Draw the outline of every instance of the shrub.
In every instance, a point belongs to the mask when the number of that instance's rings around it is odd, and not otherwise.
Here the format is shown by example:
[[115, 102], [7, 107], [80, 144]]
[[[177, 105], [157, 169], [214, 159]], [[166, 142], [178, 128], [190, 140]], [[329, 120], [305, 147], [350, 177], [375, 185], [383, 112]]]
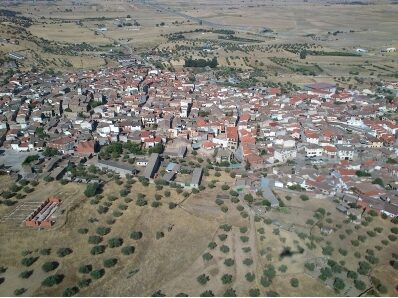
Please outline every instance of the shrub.
[[309, 200], [309, 197], [306, 195], [302, 194], [301, 196], [300, 194], [300, 198], [302, 201], [306, 201]]
[[260, 290], [257, 288], [253, 288], [249, 290], [249, 296], [252, 297], [259, 297], [260, 295]]
[[92, 255], [96, 255], [101, 254], [105, 251], [105, 246], [103, 245], [98, 245], [93, 247], [92, 247], [90, 252]]
[[296, 278], [292, 278], [291, 280], [290, 278], [290, 283], [292, 287], [296, 287], [295, 288], [299, 286], [299, 280]]
[[223, 241], [227, 239], [228, 235], [225, 234], [221, 234], [218, 236], [221, 241]]
[[42, 286], [47, 287], [51, 287], [60, 283], [61, 283], [64, 278], [64, 275], [60, 274], [57, 274], [49, 276], [42, 281]]
[[110, 259], [106, 259], [103, 261], [104, 267], [109, 268], [110, 268], [116, 265], [118, 261], [116, 258], [108, 258]]
[[233, 278], [232, 275], [228, 274], [224, 274], [221, 278], [222, 283], [224, 284], [228, 284], [232, 283]]
[[355, 288], [361, 291], [365, 290], [366, 286], [366, 285], [363, 281], [359, 280], [354, 280], [354, 284]]
[[231, 258], [227, 258], [226, 260], [225, 258], [224, 264], [229, 267], [234, 265], [235, 261]]
[[80, 272], [78, 273], [86, 274], [90, 273], [92, 270], [92, 265], [88, 264], [84, 265], [81, 265], [78, 270]]
[[343, 290], [345, 288], [345, 284], [343, 280], [337, 277], [336, 277], [333, 284], [334, 288], [338, 290]]
[[240, 238], [242, 242], [246, 243], [247, 241], [248, 243], [249, 237], [245, 236], [241, 236]]
[[159, 290], [155, 292], [152, 294], [152, 297], [163, 297], [167, 296], [160, 291], [162, 290]]
[[37, 261], [38, 257], [26, 257], [22, 259], [21, 262], [22, 265], [28, 267], [32, 265], [33, 263]]
[[371, 268], [370, 264], [365, 261], [361, 261], [360, 263], [359, 261], [359, 267], [357, 271], [359, 274], [363, 275], [367, 275], [369, 272]]
[[225, 184], [221, 186], [222, 190], [226, 191], [227, 190], [230, 188], [228, 185]]
[[200, 294], [200, 297], [214, 297], [214, 293], [210, 290], [207, 290], [205, 291]]
[[97, 183], [91, 183], [86, 186], [86, 190], [84, 192], [85, 196], [88, 197], [92, 197], [98, 194], [100, 190], [100, 185]]
[[137, 197], [136, 204], [138, 206], [142, 206], [140, 207], [147, 205], [147, 200], [145, 198], [141, 197], [139, 197], [138, 199]]
[[24, 271], [19, 274], [19, 277], [25, 279], [29, 278], [33, 273], [33, 270], [28, 270], [30, 271]]
[[63, 296], [66, 297], [70, 297], [75, 295], [79, 292], [79, 288], [75, 286], [74, 287], [70, 287], [65, 289], [63, 292]]
[[91, 235], [90, 237], [89, 235], [88, 242], [90, 244], [100, 244], [98, 243], [102, 242], [103, 238], [101, 236], [95, 235]]
[[242, 233], [246, 233], [248, 230], [248, 228], [246, 227], [240, 227], [240, 232]]
[[96, 229], [96, 233], [102, 236], [104, 236], [110, 233], [111, 229], [112, 228], [106, 227], [99, 227]]
[[160, 231], [159, 231], [157, 232], [156, 233], [156, 239], [158, 240], [164, 237], [164, 233]]
[[255, 279], [255, 274], [250, 272], [246, 273], [245, 277], [248, 282], [253, 282]]
[[79, 234], [87, 234], [89, 230], [87, 229], [89, 228], [79, 228], [78, 231]]
[[108, 244], [110, 248], [114, 248], [119, 247], [123, 244], [123, 239], [121, 238], [112, 238], [108, 240]]
[[220, 247], [220, 251], [224, 253], [228, 253], [230, 250], [228, 246], [224, 245], [223, 245]]
[[224, 292], [223, 296], [226, 297], [236, 297], [236, 293], [234, 289], [233, 288], [229, 288]]
[[143, 235], [142, 232], [138, 231], [134, 231], [130, 234], [130, 238], [136, 240], [137, 240], [141, 239]]
[[262, 276], [260, 280], [261, 285], [264, 287], [269, 287], [271, 285], [272, 281], [272, 280], [265, 276]]
[[83, 288], [88, 287], [91, 283], [91, 279], [81, 279], [83, 280], [79, 280], [77, 284], [79, 288]]
[[313, 263], [305, 263], [305, 268], [309, 270], [310, 271], [314, 271], [315, 267], [315, 264]]
[[123, 247], [121, 251], [122, 253], [122, 254], [126, 255], [130, 255], [134, 253], [135, 249], [135, 247], [133, 246], [126, 246], [124, 247]]
[[232, 227], [231, 225], [227, 224], [222, 224], [224, 225], [220, 225], [220, 229], [224, 230], [226, 232], [230, 231]]
[[156, 208], [160, 206], [161, 204], [161, 203], [157, 201], [153, 201], [151, 204], [152, 207]]
[[15, 296], [19, 296], [26, 292], [26, 289], [24, 288], [19, 288], [14, 290], [14, 294]]
[[105, 270], [103, 269], [97, 269], [99, 270], [95, 270], [90, 273], [90, 276], [95, 280], [99, 279], [105, 274]]
[[253, 260], [250, 258], [246, 258], [243, 260], [243, 264], [246, 264], [244, 265], [249, 266], [253, 264]]
[[347, 273], [347, 277], [351, 279], [355, 279], [353, 280], [357, 279], [358, 275], [356, 272], [352, 271], [348, 271]]
[[206, 253], [202, 255], [203, 260], [206, 261], [211, 261], [209, 260], [213, 259], [213, 257], [210, 253]]
[[216, 242], [211, 242], [208, 244], [208, 248], [213, 249], [217, 247], [217, 246]]
[[209, 276], [205, 275], [206, 274], [202, 274], [198, 276], [197, 279], [198, 283], [202, 284], [200, 285], [205, 285], [209, 280]]
[[59, 263], [55, 261], [50, 261], [52, 262], [47, 262], [42, 265], [42, 269], [44, 272], [48, 272], [56, 269], [57, 267], [58, 269]]
[[64, 257], [72, 253], [73, 252], [72, 249], [68, 248], [59, 248], [57, 251], [57, 255], [60, 257]]

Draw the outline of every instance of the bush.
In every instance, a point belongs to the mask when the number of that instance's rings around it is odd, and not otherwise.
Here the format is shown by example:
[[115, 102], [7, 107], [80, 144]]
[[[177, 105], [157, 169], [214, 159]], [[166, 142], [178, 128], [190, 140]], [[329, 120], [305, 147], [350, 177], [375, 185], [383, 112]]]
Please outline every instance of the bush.
[[108, 244], [110, 248], [114, 248], [119, 247], [123, 244], [123, 239], [121, 238], [112, 238], [108, 240]]
[[14, 290], [14, 294], [15, 296], [19, 296], [26, 292], [26, 289], [24, 288], [19, 288]]
[[366, 289], [366, 285], [363, 281], [359, 280], [354, 280], [354, 284], [355, 288], [361, 291], [362, 291]]
[[72, 253], [73, 252], [72, 249], [68, 248], [61, 248], [57, 250], [57, 255], [60, 257], [64, 257]]
[[213, 249], [217, 247], [217, 246], [216, 242], [211, 242], [208, 244], [208, 248]]
[[247, 266], [249, 266], [253, 264], [253, 260], [250, 258], [246, 258], [243, 260], [243, 264]]
[[28, 267], [32, 265], [33, 263], [37, 261], [38, 257], [26, 257], [22, 259], [21, 262], [22, 265]]
[[295, 288], [299, 286], [299, 280], [297, 278], [294, 278], [290, 279], [290, 282], [291, 286]]
[[315, 267], [315, 264], [313, 263], [305, 263], [305, 268], [309, 270], [310, 271], [314, 271]]
[[230, 231], [232, 227], [231, 225], [227, 224], [222, 224], [224, 225], [220, 225], [220, 229], [222, 229], [226, 232]]
[[222, 283], [224, 284], [228, 284], [232, 283], [233, 278], [232, 275], [228, 274], [224, 274], [221, 278]]
[[158, 240], [164, 237], [164, 233], [160, 231], [159, 231], [157, 232], [156, 233], [156, 239]]
[[112, 228], [106, 227], [99, 227], [96, 229], [96, 233], [102, 236], [104, 236], [110, 233], [111, 229]]
[[89, 228], [79, 228], [78, 231], [79, 234], [87, 234], [89, 230], [87, 229]]
[[138, 197], [136, 201], [136, 205], [141, 207], [147, 205], [147, 200], [143, 197]]
[[55, 261], [51, 261], [53, 262], [47, 262], [42, 265], [42, 270], [45, 272], [49, 272], [56, 269], [57, 267], [58, 269], [59, 263]]
[[42, 286], [47, 287], [51, 287], [58, 284], [62, 282], [64, 278], [64, 275], [60, 274], [57, 274], [49, 276], [42, 281]]
[[30, 271], [24, 271], [19, 274], [19, 277], [25, 279], [29, 278], [33, 273], [33, 270], [28, 270]]
[[91, 235], [90, 237], [89, 235], [88, 242], [90, 244], [100, 244], [98, 243], [102, 242], [103, 238], [101, 236], [95, 235]]
[[229, 288], [224, 292], [223, 296], [226, 297], [236, 297], [236, 293], [234, 289], [233, 288]]
[[202, 284], [200, 285], [205, 285], [209, 280], [209, 276], [205, 275], [206, 274], [202, 274], [198, 276], [197, 279], [198, 283]]
[[92, 247], [90, 252], [92, 255], [96, 255], [104, 253], [105, 249], [105, 246], [103, 245], [98, 245], [93, 247]]
[[123, 247], [121, 251], [122, 253], [122, 254], [126, 255], [130, 255], [134, 253], [135, 249], [135, 247], [133, 246], [126, 246], [124, 247]]
[[105, 270], [103, 269], [97, 269], [99, 270], [95, 270], [90, 273], [90, 276], [95, 280], [100, 279], [105, 274]]
[[87, 274], [91, 272], [92, 270], [92, 265], [88, 264], [84, 265], [82, 265], [80, 266], [78, 272], [79, 270], [79, 273], [83, 274]]
[[214, 293], [210, 290], [207, 290], [205, 291], [200, 294], [200, 297], [214, 297]]
[[138, 231], [134, 231], [130, 234], [130, 238], [136, 240], [138, 240], [142, 238], [143, 234], [142, 232]]
[[303, 194], [304, 195], [300, 195], [300, 199], [303, 201], [308, 201], [309, 199], [309, 197], [308, 196]]
[[347, 273], [347, 277], [351, 279], [356, 280], [358, 276], [358, 274], [356, 272], [352, 271], [348, 271]]
[[202, 255], [203, 260], [206, 261], [211, 261], [209, 260], [213, 259], [213, 257], [210, 253], [206, 253]]
[[229, 267], [234, 265], [235, 261], [231, 258], [227, 258], [226, 260], [225, 258], [224, 264]]
[[153, 201], [151, 204], [152, 207], [155, 208], [159, 207], [161, 204], [161, 203], [157, 201]]
[[241, 236], [240, 238], [242, 242], [246, 243], [247, 241], [248, 243], [249, 237], [245, 236]]
[[249, 290], [249, 296], [252, 297], [259, 297], [260, 295], [260, 290], [257, 288], [253, 288]]
[[63, 292], [63, 296], [66, 297], [70, 297], [75, 295], [79, 292], [79, 288], [75, 286], [74, 287], [66, 288]]
[[345, 284], [343, 280], [337, 277], [336, 277], [333, 284], [334, 288], [338, 290], [343, 290], [345, 288]]
[[224, 253], [228, 253], [230, 250], [228, 246], [224, 245], [223, 245], [220, 247], [220, 251]]
[[117, 264], [118, 260], [115, 258], [108, 258], [110, 259], [106, 259], [103, 261], [104, 267], [109, 268], [113, 267]]
[[246, 227], [240, 227], [240, 232], [242, 233], [246, 233], [248, 230], [248, 228]]
[[225, 241], [227, 239], [228, 235], [226, 234], [221, 234], [218, 236], [221, 241]]
[[88, 287], [91, 283], [91, 279], [81, 279], [83, 280], [79, 280], [77, 284], [79, 288], [83, 288]]
[[248, 272], [245, 276], [246, 280], [249, 282], [253, 282], [255, 279], [255, 275], [254, 273]]
[[84, 192], [85, 196], [88, 197], [92, 197], [96, 195], [100, 192], [100, 185], [97, 183], [91, 183], [86, 186], [86, 190]]

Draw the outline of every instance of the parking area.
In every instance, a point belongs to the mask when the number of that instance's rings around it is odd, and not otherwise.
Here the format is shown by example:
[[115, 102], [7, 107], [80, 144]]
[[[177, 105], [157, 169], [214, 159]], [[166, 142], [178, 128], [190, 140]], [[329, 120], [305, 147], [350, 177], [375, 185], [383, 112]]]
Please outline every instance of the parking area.
[[3, 149], [5, 150], [1, 150], [0, 157], [0, 165], [4, 164], [4, 166], [8, 169], [16, 171], [20, 171], [22, 168], [22, 164], [26, 157], [30, 155], [34, 155], [39, 153], [35, 152], [18, 152], [14, 150], [8, 149]]

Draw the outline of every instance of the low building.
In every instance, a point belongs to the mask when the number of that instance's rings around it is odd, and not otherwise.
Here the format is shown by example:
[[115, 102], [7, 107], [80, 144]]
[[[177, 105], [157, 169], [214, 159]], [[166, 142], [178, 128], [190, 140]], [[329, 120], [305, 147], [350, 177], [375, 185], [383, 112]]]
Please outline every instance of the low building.
[[195, 168], [193, 171], [192, 175], [192, 179], [190, 185], [190, 186], [194, 188], [198, 188], [200, 186], [202, 178], [203, 172], [202, 168]]
[[160, 166], [161, 163], [159, 154], [157, 153], [152, 153], [148, 161], [148, 163], [145, 169], [144, 173], [144, 177], [148, 179], [154, 178], [155, 175]]
[[113, 171], [117, 173], [121, 176], [124, 177], [127, 175], [136, 175], [138, 172], [135, 168], [128, 164], [116, 162], [108, 160], [101, 160], [99, 159], [97, 164], [95, 165], [98, 167], [103, 170], [105, 170], [104, 169]]

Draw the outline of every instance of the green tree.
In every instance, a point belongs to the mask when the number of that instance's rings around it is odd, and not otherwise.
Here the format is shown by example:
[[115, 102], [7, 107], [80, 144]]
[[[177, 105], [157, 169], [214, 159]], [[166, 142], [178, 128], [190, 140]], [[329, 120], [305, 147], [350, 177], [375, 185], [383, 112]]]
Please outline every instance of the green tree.
[[290, 283], [292, 287], [296, 287], [295, 288], [299, 286], [299, 280], [296, 278], [292, 278], [291, 280], [290, 278]]

